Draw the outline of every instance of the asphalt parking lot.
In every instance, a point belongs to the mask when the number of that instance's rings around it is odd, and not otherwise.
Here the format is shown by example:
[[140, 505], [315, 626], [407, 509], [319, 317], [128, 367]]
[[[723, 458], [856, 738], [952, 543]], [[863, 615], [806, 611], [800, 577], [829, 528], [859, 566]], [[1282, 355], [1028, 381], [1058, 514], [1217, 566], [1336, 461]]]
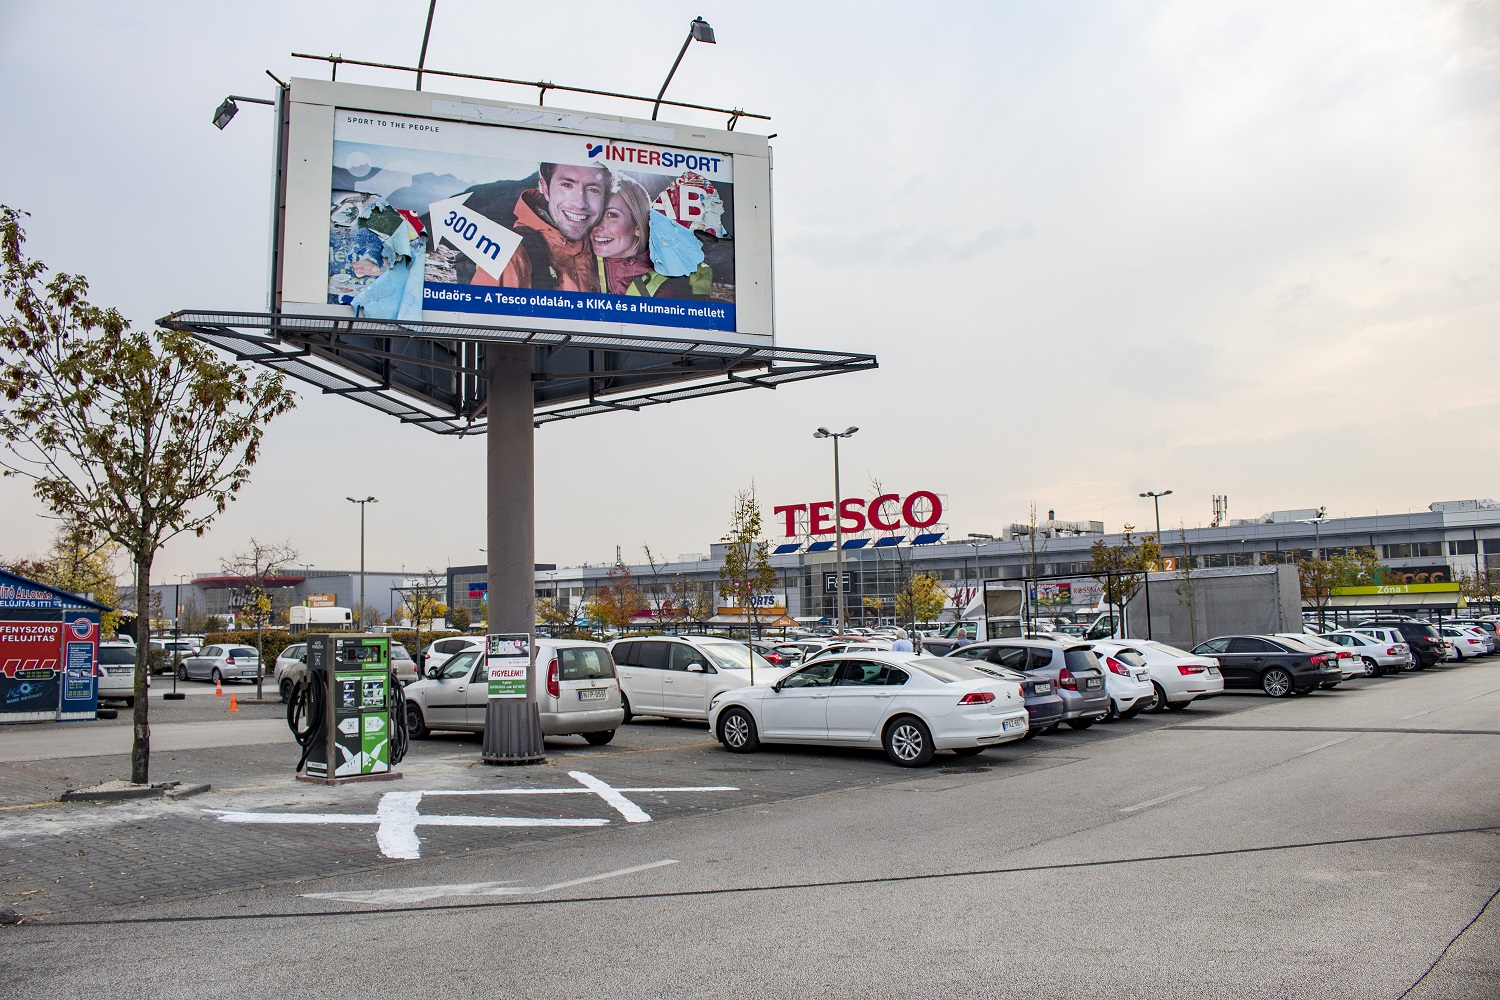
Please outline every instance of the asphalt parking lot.
[[[309, 967], [308, 936], [349, 941], [350, 987], [369, 988], [389, 961], [436, 988], [483, 988], [493, 995], [809, 995], [1492, 997], [1500, 995], [1500, 923], [1488, 903], [1500, 885], [1499, 663], [1484, 662], [1346, 685], [1299, 699], [1230, 694], [1190, 709], [1040, 738], [914, 771], [893, 768], [879, 752], [774, 748], [742, 757], [723, 752], [700, 724], [639, 721], [603, 748], [572, 739], [549, 740], [546, 766], [496, 769], [478, 762], [479, 738], [457, 734], [414, 743], [399, 780], [329, 789], [293, 781], [294, 745], [276, 730], [280, 706], [245, 704], [230, 718], [218, 699], [189, 698], [157, 713], [159, 746], [153, 778], [212, 782], [214, 792], [169, 804], [56, 805], [63, 788], [122, 775], [104, 722], [86, 731], [98, 753], [48, 749], [58, 726], [0, 733], [0, 904], [28, 915], [22, 927], [0, 928], [14, 963], [0, 962], [0, 987], [20, 995], [66, 995], [67, 978], [35, 972], [60, 941], [86, 943], [90, 973], [123, 990], [121, 966], [193, 968], [191, 982], [145, 977], [146, 995], [256, 995], [294, 988]], [[449, 946], [477, 934], [505, 942], [500, 967]], [[169, 934], [121, 935], [137, 919]], [[400, 943], [390, 954], [374, 945], [388, 929]]]

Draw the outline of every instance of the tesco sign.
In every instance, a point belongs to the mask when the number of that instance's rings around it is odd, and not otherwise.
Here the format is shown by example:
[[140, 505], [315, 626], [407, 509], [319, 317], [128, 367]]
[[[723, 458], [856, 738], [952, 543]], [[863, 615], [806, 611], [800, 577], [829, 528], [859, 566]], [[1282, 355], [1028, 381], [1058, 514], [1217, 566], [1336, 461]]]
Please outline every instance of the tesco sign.
[[[785, 537], [796, 537], [798, 514], [805, 514], [809, 536], [830, 535], [840, 530], [844, 533], [858, 533], [866, 530], [897, 531], [904, 528], [921, 529], [935, 525], [942, 517], [942, 504], [939, 496], [930, 491], [920, 490], [904, 496], [897, 494], [883, 494], [867, 502], [864, 498], [845, 498], [837, 504], [833, 501], [777, 506], [773, 508], [773, 515], [782, 517]], [[836, 527], [834, 521], [836, 505], [840, 523]]]

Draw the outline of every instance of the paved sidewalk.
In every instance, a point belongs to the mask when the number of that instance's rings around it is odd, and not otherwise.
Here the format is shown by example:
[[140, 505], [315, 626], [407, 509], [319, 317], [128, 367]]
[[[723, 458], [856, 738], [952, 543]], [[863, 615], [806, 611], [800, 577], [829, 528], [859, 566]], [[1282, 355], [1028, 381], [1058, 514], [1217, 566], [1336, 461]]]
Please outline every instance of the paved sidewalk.
[[[14, 762], [128, 754], [131, 748], [133, 728], [129, 725], [97, 726], [85, 723], [66, 728], [19, 727], [0, 731], [0, 760]], [[226, 719], [222, 720], [155, 724], [151, 725], [151, 747], [154, 752], [286, 742], [291, 740], [285, 719]]]

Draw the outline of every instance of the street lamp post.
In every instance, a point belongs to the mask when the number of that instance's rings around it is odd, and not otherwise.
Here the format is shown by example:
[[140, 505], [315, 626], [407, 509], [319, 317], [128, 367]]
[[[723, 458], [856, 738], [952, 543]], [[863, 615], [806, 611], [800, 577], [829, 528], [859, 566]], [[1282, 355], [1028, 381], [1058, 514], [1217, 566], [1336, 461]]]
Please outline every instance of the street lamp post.
[[995, 540], [993, 535], [982, 533], [974, 533], [970, 532], [966, 543], [974, 549], [974, 580], [976, 593], [980, 590], [982, 583], [982, 575], [979, 563], [979, 550], [984, 542]]
[[[1156, 533], [1155, 538], [1159, 553], [1162, 549], [1161, 542], [1159, 499], [1163, 496], [1170, 495], [1173, 491], [1169, 489], [1164, 491], [1149, 491], [1138, 494], [1142, 498], [1151, 497], [1155, 512]], [[1150, 569], [1148, 566], [1143, 581], [1146, 605], [1148, 640], [1153, 638], [1153, 627], [1151, 615], [1151, 604], [1149, 592], [1149, 575]]]
[[365, 577], [365, 509], [367, 504], [377, 502], [377, 498], [370, 496], [362, 500], [351, 497], [345, 498], [360, 507], [360, 595], [357, 628], [362, 630], [364, 626], [363, 620], [366, 614]]
[[[1325, 629], [1325, 618], [1321, 591], [1323, 582], [1322, 578], [1326, 572], [1326, 567], [1315, 567], [1313, 571], [1315, 604], [1318, 612], [1319, 630]], [[1315, 517], [1306, 519], [1298, 519], [1298, 523], [1313, 524], [1315, 531], [1315, 558], [1319, 561], [1325, 561], [1323, 552], [1321, 548], [1321, 537], [1320, 532], [1321, 524], [1326, 516], [1326, 506], [1320, 506]]]
[[173, 648], [172, 691], [163, 695], [164, 700], [185, 700], [185, 694], [177, 692], [177, 683], [181, 662], [180, 639], [181, 635], [180, 620], [181, 607], [180, 598], [180, 588], [182, 580], [188, 574], [176, 574], [176, 583], [174, 587]]
[[839, 469], [839, 439], [850, 437], [858, 431], [858, 427], [852, 425], [842, 432], [833, 432], [821, 426], [814, 434], [814, 438], [833, 438], [835, 492], [834, 513], [835, 535], [837, 610], [837, 629], [840, 634], [845, 629], [846, 607], [846, 597], [844, 584], [840, 470]]

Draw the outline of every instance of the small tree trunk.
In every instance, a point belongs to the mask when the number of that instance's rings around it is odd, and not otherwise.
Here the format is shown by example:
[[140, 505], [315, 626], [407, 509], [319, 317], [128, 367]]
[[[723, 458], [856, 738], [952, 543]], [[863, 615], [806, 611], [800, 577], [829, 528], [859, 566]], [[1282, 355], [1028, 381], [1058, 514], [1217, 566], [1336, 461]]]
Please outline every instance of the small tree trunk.
[[154, 553], [149, 551], [144, 553], [135, 553], [136, 577], [137, 643], [133, 691], [133, 738], [131, 754], [131, 782], [138, 784], [149, 784], [150, 731], [148, 718], [149, 700], [148, 695], [149, 651], [149, 577]]

